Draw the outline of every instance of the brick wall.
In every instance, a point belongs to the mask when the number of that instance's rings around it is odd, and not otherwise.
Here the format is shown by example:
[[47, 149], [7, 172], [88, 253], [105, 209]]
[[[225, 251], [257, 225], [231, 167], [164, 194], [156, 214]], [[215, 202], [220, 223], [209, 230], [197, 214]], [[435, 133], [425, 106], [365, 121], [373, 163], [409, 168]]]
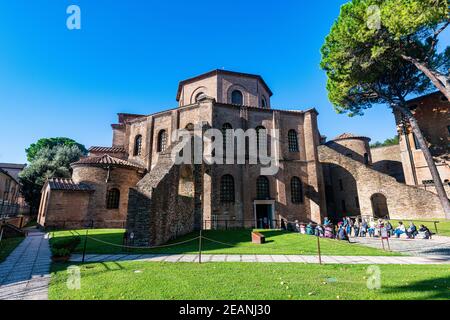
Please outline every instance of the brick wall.
[[350, 173], [354, 177], [357, 194], [353, 195], [359, 197], [361, 215], [372, 215], [373, 210], [371, 200], [372, 196], [379, 194], [383, 195], [386, 199], [389, 214], [392, 219], [405, 219], [440, 218], [444, 218], [444, 216], [438, 197], [433, 193], [397, 182], [394, 178], [376, 171], [361, 163], [340, 154], [325, 145], [319, 147], [319, 158], [322, 163], [337, 166]]

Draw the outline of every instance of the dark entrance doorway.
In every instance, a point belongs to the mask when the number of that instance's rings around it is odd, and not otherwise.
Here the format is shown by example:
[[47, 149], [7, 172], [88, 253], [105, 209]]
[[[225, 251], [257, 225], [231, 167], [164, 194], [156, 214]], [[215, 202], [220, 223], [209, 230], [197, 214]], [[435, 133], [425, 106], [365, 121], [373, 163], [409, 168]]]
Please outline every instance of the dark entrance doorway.
[[374, 217], [379, 218], [384, 218], [388, 216], [389, 216], [389, 212], [386, 198], [383, 194], [379, 193], [372, 195], [371, 200], [373, 212]]
[[272, 205], [270, 204], [255, 204], [257, 228], [260, 229], [273, 229]]

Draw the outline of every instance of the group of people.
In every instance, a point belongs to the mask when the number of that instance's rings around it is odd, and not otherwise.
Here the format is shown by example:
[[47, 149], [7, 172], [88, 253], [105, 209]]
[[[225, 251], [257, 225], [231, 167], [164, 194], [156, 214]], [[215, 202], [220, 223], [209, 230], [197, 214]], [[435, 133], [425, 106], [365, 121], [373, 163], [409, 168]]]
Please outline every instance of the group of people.
[[407, 229], [403, 222], [398, 222], [398, 226], [394, 228], [390, 221], [381, 219], [377, 221], [373, 218], [367, 220], [363, 218], [355, 218], [345, 217], [335, 225], [327, 218], [324, 219], [324, 223], [321, 225], [315, 225], [311, 223], [307, 224], [301, 224], [296, 220], [295, 225], [296, 231], [308, 235], [313, 235], [321, 237], [348, 241], [351, 236], [356, 237], [385, 237], [395, 237], [399, 238], [404, 236], [410, 239], [420, 238], [421, 239], [431, 239], [432, 235], [431, 231], [424, 225], [420, 225], [419, 229], [412, 221]]

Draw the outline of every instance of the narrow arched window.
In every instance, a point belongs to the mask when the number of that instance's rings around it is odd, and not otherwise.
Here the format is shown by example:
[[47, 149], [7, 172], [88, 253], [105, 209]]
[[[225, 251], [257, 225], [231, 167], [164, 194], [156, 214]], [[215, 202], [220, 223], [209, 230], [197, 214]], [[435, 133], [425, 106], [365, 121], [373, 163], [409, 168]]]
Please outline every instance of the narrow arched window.
[[201, 98], [205, 95], [203, 92], [198, 93], [195, 97], [195, 102], [198, 102], [200, 99]]
[[260, 200], [266, 200], [270, 199], [270, 193], [269, 180], [268, 178], [264, 176], [260, 176], [257, 180], [257, 199]]
[[141, 135], [137, 135], [135, 138], [134, 148], [133, 155], [136, 156], [140, 156], [142, 152], [142, 137]]
[[368, 153], [364, 153], [364, 164], [367, 165], [369, 164], [369, 154]]
[[234, 178], [230, 175], [225, 175], [221, 177], [220, 194], [220, 198], [222, 203], [235, 203], [235, 199]]
[[290, 130], [288, 133], [288, 140], [289, 152], [299, 152], [299, 147], [298, 143], [297, 132], [294, 130]]
[[163, 152], [166, 150], [167, 144], [167, 134], [166, 130], [161, 130], [158, 135], [157, 146], [157, 152]]
[[261, 101], [261, 107], [263, 108], [267, 108], [267, 101], [265, 97], [266, 96], [262, 96]]
[[230, 123], [226, 123], [222, 125], [223, 144], [223, 153], [225, 157], [226, 155], [227, 149], [232, 147], [232, 143], [233, 135], [232, 131], [229, 131], [233, 129], [233, 128]]
[[239, 105], [243, 105], [243, 96], [242, 92], [238, 90], [235, 90], [232, 92], [231, 99], [232, 104]]
[[120, 191], [116, 188], [114, 188], [109, 190], [108, 189], [106, 203], [107, 209], [117, 209], [119, 208], [120, 198]]
[[259, 152], [260, 148], [263, 150], [267, 150], [268, 146], [267, 141], [267, 130], [266, 128], [262, 126], [258, 126], [255, 130], [256, 130], [257, 140], [257, 144], [258, 158], [259, 156]]
[[303, 188], [301, 180], [297, 177], [293, 177], [291, 180], [291, 199], [292, 203], [297, 204], [303, 203]]

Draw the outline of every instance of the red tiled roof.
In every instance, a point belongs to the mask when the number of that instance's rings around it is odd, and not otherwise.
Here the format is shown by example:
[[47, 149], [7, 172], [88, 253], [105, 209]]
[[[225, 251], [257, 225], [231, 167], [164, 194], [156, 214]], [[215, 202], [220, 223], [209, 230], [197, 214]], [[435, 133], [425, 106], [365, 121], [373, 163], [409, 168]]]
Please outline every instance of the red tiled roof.
[[94, 152], [109, 153], [126, 153], [126, 151], [124, 147], [109, 147], [91, 146], [93, 147], [89, 148], [89, 152]]
[[145, 169], [144, 168], [137, 164], [124, 160], [105, 154], [106, 155], [98, 156], [92, 156], [80, 159], [80, 160], [76, 162], [71, 164], [71, 166], [82, 165], [88, 165], [107, 166], [111, 165], [112, 166], [125, 167], [141, 169]]
[[81, 183], [75, 183], [72, 179], [60, 178], [52, 178], [48, 180], [48, 184], [49, 184], [51, 190], [56, 190], [75, 191], [92, 191], [92, 190], [87, 184]]
[[370, 138], [363, 136], [356, 135], [349, 133], [344, 133], [334, 138], [332, 141], [335, 141], [349, 139], [364, 139], [371, 140]]

